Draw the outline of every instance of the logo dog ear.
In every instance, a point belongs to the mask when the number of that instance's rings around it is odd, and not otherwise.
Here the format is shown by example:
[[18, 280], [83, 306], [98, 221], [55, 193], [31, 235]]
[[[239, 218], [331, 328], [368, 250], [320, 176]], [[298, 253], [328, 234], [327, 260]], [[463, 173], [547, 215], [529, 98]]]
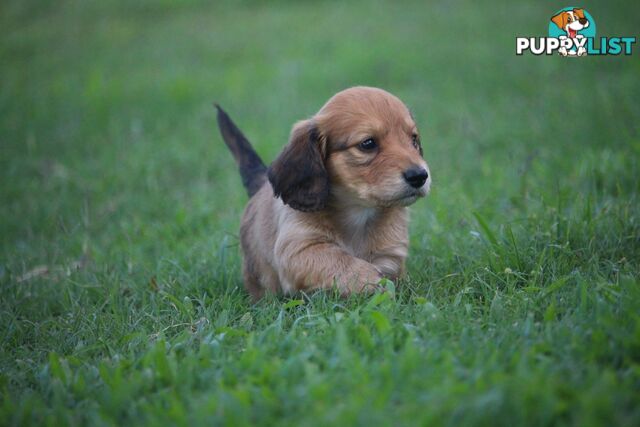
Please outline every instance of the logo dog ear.
[[297, 210], [308, 212], [320, 210], [325, 207], [329, 193], [329, 178], [324, 164], [325, 156], [326, 141], [320, 135], [312, 120], [307, 120], [296, 123], [291, 132], [289, 143], [268, 169], [267, 175], [276, 197], [280, 197], [284, 203]]
[[561, 11], [561, 12], [551, 18], [551, 21], [562, 30], [564, 31], [567, 24], [567, 14], [565, 11]]
[[583, 19], [585, 18], [584, 9], [582, 8], [574, 8], [573, 10], [574, 14], [578, 16], [578, 18]]

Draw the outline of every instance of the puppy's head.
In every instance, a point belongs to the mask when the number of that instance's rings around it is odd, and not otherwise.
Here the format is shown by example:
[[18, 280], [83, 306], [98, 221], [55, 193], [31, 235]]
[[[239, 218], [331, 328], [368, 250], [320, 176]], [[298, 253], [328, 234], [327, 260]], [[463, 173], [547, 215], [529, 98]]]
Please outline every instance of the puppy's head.
[[290, 142], [268, 170], [268, 177], [276, 195], [282, 198], [283, 202], [298, 210], [313, 211], [323, 209], [332, 198], [339, 203], [372, 207], [407, 206], [428, 193], [431, 181], [428, 167], [422, 156], [422, 149], [419, 133], [414, 120], [406, 106], [396, 97], [380, 89], [365, 87], [354, 87], [338, 93], [328, 101], [314, 117], [296, 124], [292, 130]]
[[575, 8], [570, 11], [563, 11], [552, 17], [551, 20], [561, 29], [567, 32], [570, 37], [575, 37], [577, 32], [589, 26], [589, 22], [584, 13], [584, 9], [580, 8]]

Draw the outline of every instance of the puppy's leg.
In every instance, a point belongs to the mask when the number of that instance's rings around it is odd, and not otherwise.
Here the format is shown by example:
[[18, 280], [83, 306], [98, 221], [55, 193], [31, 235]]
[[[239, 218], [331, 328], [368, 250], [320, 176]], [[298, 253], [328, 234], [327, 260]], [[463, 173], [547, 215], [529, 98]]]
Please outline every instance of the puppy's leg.
[[245, 259], [243, 262], [243, 277], [245, 288], [252, 298], [254, 302], [260, 300], [264, 295], [264, 289], [261, 285], [258, 277], [253, 270], [251, 263]]
[[371, 263], [378, 268], [379, 271], [386, 277], [394, 281], [403, 276], [405, 267], [404, 260], [405, 256], [398, 256], [386, 254], [375, 256], [371, 259]]
[[[587, 52], [585, 47], [584, 45], [577, 48], [577, 56], [582, 56], [587, 54]], [[585, 37], [582, 35], [577, 35], [576, 38], [580, 40], [584, 39]]]
[[560, 47], [558, 50], [559, 54], [563, 56], [567, 56], [568, 54], [567, 48], [568, 38], [567, 36], [562, 35], [558, 37], [560, 41]]
[[276, 256], [280, 260], [279, 271], [281, 285], [284, 290], [289, 292], [303, 290], [331, 289], [335, 285], [344, 296], [356, 292], [371, 291], [375, 290], [375, 286], [382, 276], [378, 268], [372, 264], [351, 255], [335, 244], [323, 242], [296, 241], [298, 242], [288, 242], [276, 248]]

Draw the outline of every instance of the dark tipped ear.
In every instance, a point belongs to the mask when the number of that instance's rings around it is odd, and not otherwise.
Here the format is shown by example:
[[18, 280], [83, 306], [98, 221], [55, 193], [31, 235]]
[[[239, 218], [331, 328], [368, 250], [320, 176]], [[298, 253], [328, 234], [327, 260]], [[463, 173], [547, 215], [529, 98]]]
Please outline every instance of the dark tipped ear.
[[324, 164], [325, 158], [325, 141], [320, 135], [312, 120], [307, 120], [298, 123], [293, 127], [288, 145], [284, 149], [268, 169], [267, 175], [276, 197], [280, 197], [284, 203], [297, 210], [308, 212], [323, 209], [326, 204], [329, 193], [329, 178]]
[[551, 18], [551, 21], [559, 28], [564, 31], [567, 23], [566, 14], [566, 12], [562, 11], [561, 12]]

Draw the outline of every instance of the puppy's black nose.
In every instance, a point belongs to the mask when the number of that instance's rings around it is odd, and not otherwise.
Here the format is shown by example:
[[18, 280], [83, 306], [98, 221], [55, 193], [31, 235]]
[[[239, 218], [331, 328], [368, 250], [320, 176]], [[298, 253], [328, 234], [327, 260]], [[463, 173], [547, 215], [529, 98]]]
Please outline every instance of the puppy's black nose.
[[585, 18], [580, 18], [579, 21], [580, 24], [583, 25], [583, 26], [587, 24], [588, 20]]
[[408, 184], [417, 189], [418, 188], [422, 187], [428, 178], [428, 173], [424, 168], [420, 167], [415, 167], [404, 171], [403, 175]]

